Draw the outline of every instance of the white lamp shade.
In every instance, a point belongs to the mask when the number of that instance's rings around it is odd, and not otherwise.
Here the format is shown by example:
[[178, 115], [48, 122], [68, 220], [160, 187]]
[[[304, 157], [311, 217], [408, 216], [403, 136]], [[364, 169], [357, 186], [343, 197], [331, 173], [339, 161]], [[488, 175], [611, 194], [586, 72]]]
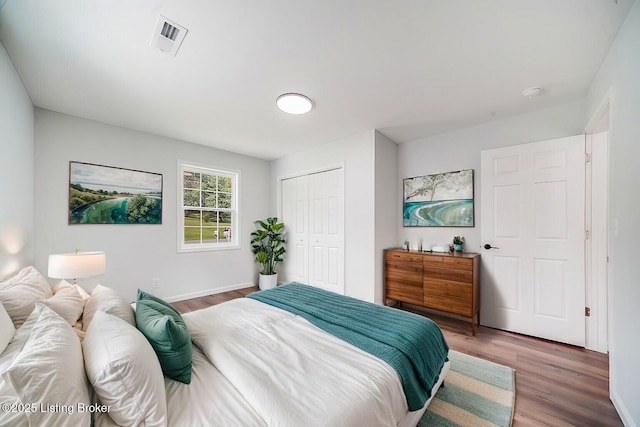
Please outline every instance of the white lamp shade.
[[79, 252], [77, 253], [55, 254], [49, 255], [48, 270], [48, 276], [52, 278], [67, 279], [83, 278], [96, 276], [104, 274], [106, 270], [106, 256], [104, 252]]

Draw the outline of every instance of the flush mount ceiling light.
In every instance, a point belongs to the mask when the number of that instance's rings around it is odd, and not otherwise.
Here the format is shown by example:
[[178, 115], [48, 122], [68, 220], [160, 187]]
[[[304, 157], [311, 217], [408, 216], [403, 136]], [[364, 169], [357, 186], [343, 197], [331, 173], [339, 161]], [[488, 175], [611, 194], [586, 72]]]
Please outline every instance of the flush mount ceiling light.
[[313, 107], [313, 101], [308, 97], [304, 95], [297, 93], [286, 93], [279, 96], [276, 100], [276, 105], [280, 110], [289, 114], [296, 114], [294, 115], [304, 114], [310, 111]]
[[538, 87], [534, 87], [524, 90], [522, 93], [523, 96], [530, 98], [536, 97], [542, 93], [542, 88]]

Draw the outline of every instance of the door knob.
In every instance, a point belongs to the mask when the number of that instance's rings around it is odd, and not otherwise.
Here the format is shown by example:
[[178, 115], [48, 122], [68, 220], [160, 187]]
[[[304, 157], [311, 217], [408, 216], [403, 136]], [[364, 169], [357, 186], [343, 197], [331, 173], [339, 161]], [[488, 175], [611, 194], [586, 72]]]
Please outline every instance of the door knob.
[[487, 250], [492, 249], [500, 249], [497, 247], [489, 245], [491, 244], [486, 244], [482, 247]]

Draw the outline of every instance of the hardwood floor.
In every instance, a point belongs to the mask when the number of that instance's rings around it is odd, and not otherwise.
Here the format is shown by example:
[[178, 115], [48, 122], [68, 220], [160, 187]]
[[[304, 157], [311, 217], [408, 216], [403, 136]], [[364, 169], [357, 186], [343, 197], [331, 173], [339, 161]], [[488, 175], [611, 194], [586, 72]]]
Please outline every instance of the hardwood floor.
[[[571, 346], [480, 326], [473, 337], [468, 322], [441, 316], [410, 308], [404, 308], [420, 314], [425, 314], [438, 323], [452, 349], [511, 367], [516, 370], [516, 397], [514, 426], [623, 426], [609, 398], [608, 377], [608, 355]], [[172, 303], [182, 313], [200, 309], [232, 299], [241, 297], [258, 289], [254, 287]]]

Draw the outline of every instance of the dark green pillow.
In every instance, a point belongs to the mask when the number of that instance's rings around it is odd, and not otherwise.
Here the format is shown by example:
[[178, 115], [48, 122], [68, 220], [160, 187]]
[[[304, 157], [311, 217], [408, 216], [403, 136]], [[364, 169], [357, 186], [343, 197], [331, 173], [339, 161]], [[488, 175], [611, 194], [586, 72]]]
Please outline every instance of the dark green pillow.
[[136, 322], [138, 328], [151, 344], [158, 357], [163, 373], [168, 377], [187, 384], [191, 382], [192, 360], [192, 346], [189, 332], [180, 314], [173, 306], [162, 300], [139, 289], [136, 304]]

